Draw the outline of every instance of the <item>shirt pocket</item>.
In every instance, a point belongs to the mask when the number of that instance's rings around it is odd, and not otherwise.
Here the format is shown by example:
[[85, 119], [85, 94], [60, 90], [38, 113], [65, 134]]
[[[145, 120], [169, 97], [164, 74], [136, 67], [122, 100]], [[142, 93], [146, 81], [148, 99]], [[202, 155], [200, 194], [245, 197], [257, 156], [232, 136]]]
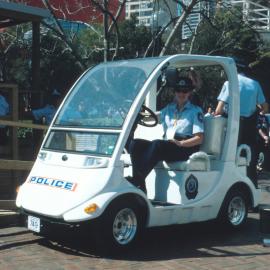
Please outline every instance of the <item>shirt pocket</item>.
[[181, 133], [186, 135], [190, 134], [190, 129], [191, 131], [190, 124], [189, 120], [185, 119], [181, 119], [177, 121], [177, 133]]

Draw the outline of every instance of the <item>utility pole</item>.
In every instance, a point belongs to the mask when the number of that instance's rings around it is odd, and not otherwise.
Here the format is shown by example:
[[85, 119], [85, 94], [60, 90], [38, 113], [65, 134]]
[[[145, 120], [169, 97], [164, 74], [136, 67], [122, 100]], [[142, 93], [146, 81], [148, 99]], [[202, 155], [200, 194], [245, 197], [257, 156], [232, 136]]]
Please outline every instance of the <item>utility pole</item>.
[[103, 18], [104, 34], [104, 62], [107, 62], [108, 58], [109, 49], [108, 46], [108, 12], [107, 14], [108, 6], [108, 0], [103, 0], [103, 5], [104, 9]]

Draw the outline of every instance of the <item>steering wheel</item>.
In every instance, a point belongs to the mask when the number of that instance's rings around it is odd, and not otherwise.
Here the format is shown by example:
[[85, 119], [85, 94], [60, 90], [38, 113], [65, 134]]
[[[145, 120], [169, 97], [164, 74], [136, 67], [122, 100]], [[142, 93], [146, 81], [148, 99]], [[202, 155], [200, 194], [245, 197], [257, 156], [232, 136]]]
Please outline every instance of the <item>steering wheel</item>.
[[143, 126], [149, 127], [153, 127], [157, 125], [158, 123], [158, 118], [156, 114], [149, 108], [144, 105], [142, 105], [141, 110], [139, 113], [139, 117], [138, 124], [142, 125]]

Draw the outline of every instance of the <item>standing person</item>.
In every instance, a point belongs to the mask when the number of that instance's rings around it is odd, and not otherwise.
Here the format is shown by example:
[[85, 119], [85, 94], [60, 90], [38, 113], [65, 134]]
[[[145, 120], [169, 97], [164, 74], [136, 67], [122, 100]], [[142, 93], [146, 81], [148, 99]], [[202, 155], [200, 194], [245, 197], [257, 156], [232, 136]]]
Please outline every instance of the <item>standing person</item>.
[[191, 103], [195, 104], [193, 105], [201, 106], [201, 100], [200, 100], [198, 92], [199, 90], [202, 86], [202, 80], [200, 74], [193, 69], [195, 68], [190, 68], [189, 73], [188, 71], [188, 76], [191, 80], [194, 87], [192, 94], [190, 98]]
[[264, 155], [263, 169], [267, 171], [270, 171], [270, 156], [269, 139], [270, 126], [269, 121], [265, 114], [261, 113], [260, 113], [258, 117], [257, 125], [258, 133], [258, 150], [259, 154], [261, 151]]
[[[256, 166], [257, 160], [256, 137], [257, 131], [256, 127], [257, 117], [257, 108], [260, 108], [263, 113], [266, 113], [268, 110], [268, 104], [266, 103], [262, 88], [258, 82], [250, 78], [246, 75], [248, 68], [246, 64], [235, 58], [238, 72], [238, 76], [240, 95], [240, 118], [238, 144], [246, 144], [250, 146], [252, 155], [250, 164], [247, 170], [247, 174], [257, 187], [257, 177]], [[218, 97], [218, 104], [215, 111], [215, 115], [220, 115], [228, 112], [229, 90], [229, 84], [227, 80], [223, 86], [221, 91]]]
[[9, 105], [5, 97], [0, 93], [0, 116], [4, 116], [8, 114], [9, 112]]
[[174, 88], [175, 97], [174, 101], [161, 110], [161, 122], [163, 126], [165, 134], [165, 140], [158, 140], [150, 141], [139, 139], [132, 140], [129, 147], [133, 168], [133, 178], [129, 179], [131, 183], [140, 188], [146, 193], [145, 180], [146, 177], [158, 162], [164, 160], [170, 162], [187, 160], [191, 154], [199, 150], [199, 145], [202, 143], [204, 130], [202, 109], [190, 103], [189, 98], [193, 89], [192, 81], [186, 77], [180, 77], [178, 82]]
[[59, 105], [61, 100], [61, 93], [56, 90], [54, 90], [49, 97], [49, 99], [47, 103], [44, 107], [37, 109], [33, 109], [32, 112], [33, 117], [36, 122], [40, 124], [44, 124], [48, 125], [50, 124]]
[[[54, 90], [50, 95], [48, 98], [48, 101], [45, 106], [37, 109], [34, 109], [31, 111], [34, 123], [39, 124], [50, 125], [51, 122], [61, 101], [61, 93], [56, 90]], [[33, 145], [35, 150], [39, 148], [43, 139], [44, 135], [44, 131], [42, 130], [34, 129], [33, 132]]]
[[202, 80], [200, 75], [197, 71], [196, 72], [194, 68], [190, 68], [189, 73], [188, 71], [188, 76], [191, 80], [193, 84], [195, 90], [199, 90], [202, 86]]
[[[3, 95], [0, 94], [0, 116], [6, 116], [9, 112], [9, 105], [6, 99]], [[6, 126], [0, 125], [0, 142], [1, 144], [5, 144], [6, 143], [7, 135], [7, 130]]]

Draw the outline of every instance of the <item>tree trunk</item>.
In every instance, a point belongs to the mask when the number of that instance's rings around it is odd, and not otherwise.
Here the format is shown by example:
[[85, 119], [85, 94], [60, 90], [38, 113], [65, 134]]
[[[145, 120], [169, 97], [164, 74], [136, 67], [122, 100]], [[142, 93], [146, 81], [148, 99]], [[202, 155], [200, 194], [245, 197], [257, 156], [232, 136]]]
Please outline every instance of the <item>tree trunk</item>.
[[[182, 14], [177, 21], [174, 27], [170, 33], [161, 51], [160, 56], [162, 56], [166, 54], [169, 47], [171, 47], [177, 33], [179, 33], [179, 30], [182, 26], [188, 16], [191, 12], [193, 8], [199, 1], [197, 0], [191, 0], [190, 4], [186, 6], [185, 7]], [[184, 7], [183, 3], [182, 6], [183, 7]]]

